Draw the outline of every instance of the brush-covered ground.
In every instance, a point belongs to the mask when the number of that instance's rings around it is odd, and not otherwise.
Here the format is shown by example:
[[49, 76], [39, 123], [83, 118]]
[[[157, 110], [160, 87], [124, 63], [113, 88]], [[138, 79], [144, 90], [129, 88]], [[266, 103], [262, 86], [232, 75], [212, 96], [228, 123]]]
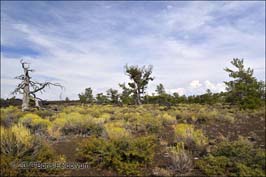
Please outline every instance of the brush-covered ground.
[[[265, 108], [254, 110], [242, 110], [222, 105], [211, 106], [194, 104], [181, 104], [177, 106], [167, 107], [156, 105], [128, 106], [96, 105], [70, 106], [61, 106], [51, 107], [44, 110], [34, 110], [30, 112], [21, 112], [19, 108], [10, 106], [6, 108], [1, 108], [1, 176], [35, 175], [108, 176], [121, 175], [164, 176], [265, 176]], [[30, 168], [24, 168], [22, 162], [30, 163], [31, 162], [67, 164], [68, 163], [87, 164], [86, 168], [73, 169], [67, 168], [41, 168], [34, 166]]]

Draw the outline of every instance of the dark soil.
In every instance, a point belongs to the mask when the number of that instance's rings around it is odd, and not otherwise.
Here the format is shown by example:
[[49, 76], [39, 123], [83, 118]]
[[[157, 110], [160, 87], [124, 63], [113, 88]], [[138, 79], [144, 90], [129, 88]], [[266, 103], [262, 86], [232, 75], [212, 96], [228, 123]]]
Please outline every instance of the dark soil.
[[[72, 137], [68, 137], [63, 140], [59, 141], [58, 141], [52, 144], [53, 147], [58, 154], [64, 155], [66, 159], [66, 163], [79, 163], [79, 162], [77, 154], [77, 148], [79, 144], [84, 138], [85, 137], [74, 136]], [[89, 167], [91, 168], [77, 169], [72, 169], [67, 171], [66, 173], [70, 176], [114, 176], [117, 174], [109, 170], [98, 169], [93, 167]]]
[[265, 119], [264, 117], [254, 116], [246, 116], [238, 115], [237, 120], [233, 123], [229, 123], [225, 121], [213, 122], [210, 123], [205, 125], [201, 125], [200, 127], [210, 139], [218, 139], [223, 137], [229, 139], [230, 141], [235, 140], [236, 140], [241, 136], [247, 138], [252, 142], [253, 142], [255, 146], [263, 148], [265, 148], [265, 131], [266, 127], [265, 123]]

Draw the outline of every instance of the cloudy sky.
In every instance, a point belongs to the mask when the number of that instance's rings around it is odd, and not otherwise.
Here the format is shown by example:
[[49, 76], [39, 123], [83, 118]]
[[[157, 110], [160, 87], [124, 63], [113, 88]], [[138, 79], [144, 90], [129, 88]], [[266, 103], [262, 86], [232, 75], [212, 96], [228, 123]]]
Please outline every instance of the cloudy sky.
[[176, 92], [187, 95], [204, 93], [207, 88], [217, 93], [224, 90], [223, 82], [229, 79], [227, 74], [223, 69], [230, 66], [231, 58], [245, 58], [245, 65], [255, 69], [254, 75], [260, 80], [264, 80], [265, 70], [265, 2], [232, 2], [228, 1], [224, 2], [191, 1], [187, 2], [164, 2], [160, 1], [148, 2], [126, 1], [112, 2], [88, 2], [84, 1], [74, 2], [67, 1], [63, 2], [58, 1], [52, 2], [34, 2], [1, 2], [1, 98], [11, 97], [10, 93], [19, 82], [12, 78], [23, 73], [19, 62], [21, 58], [31, 63], [31, 67], [36, 71], [32, 74], [33, 80], [59, 82], [66, 87], [64, 92], [57, 88], [47, 89], [45, 93], [39, 96], [45, 99], [58, 99], [68, 97], [72, 99], [78, 99], [77, 94], [81, 92], [87, 87], [92, 87], [94, 93], [104, 92], [110, 88], [119, 88], [118, 83], [128, 82], [127, 77], [124, 73], [124, 65], [153, 65], [153, 75], [156, 79], [148, 86], [148, 92], [152, 94], [159, 83], [163, 83], [166, 89], [170, 93]]

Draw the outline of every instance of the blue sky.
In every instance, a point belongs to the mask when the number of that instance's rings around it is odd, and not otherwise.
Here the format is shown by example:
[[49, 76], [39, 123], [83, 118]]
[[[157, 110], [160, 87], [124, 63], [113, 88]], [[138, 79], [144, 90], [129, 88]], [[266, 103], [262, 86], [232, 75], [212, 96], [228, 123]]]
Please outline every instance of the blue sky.
[[254, 75], [260, 80], [264, 80], [265, 70], [265, 2], [255, 2], [247, 1], [241, 2], [233, 1], [217, 2], [199, 1], [177, 2], [171, 1], [167, 2], [159, 1], [148, 2], [126, 1], [111, 2], [105, 1], [92, 2], [84, 1], [75, 2], [71, 1], [59, 1], [49, 2], [42, 1], [8, 2], [1, 2], [1, 97], [8, 98], [18, 81], [12, 79], [23, 71], [18, 61], [22, 58], [31, 63], [31, 67], [36, 70], [32, 75], [35, 80], [59, 82], [66, 87], [63, 92], [59, 89], [49, 89], [39, 97], [46, 99], [56, 99], [68, 97], [72, 99], [78, 99], [77, 94], [81, 92], [87, 87], [92, 87], [95, 93], [104, 92], [110, 88], [119, 89], [118, 84], [129, 81], [124, 73], [124, 65], [154, 65], [153, 75], [156, 79], [148, 86], [148, 93], [153, 93], [158, 83], [163, 83], [169, 93], [177, 92], [188, 95], [202, 93], [208, 88], [215, 92], [224, 91], [224, 81], [229, 79], [227, 74], [223, 69], [229, 66], [232, 58], [245, 58], [245, 65], [255, 69]]

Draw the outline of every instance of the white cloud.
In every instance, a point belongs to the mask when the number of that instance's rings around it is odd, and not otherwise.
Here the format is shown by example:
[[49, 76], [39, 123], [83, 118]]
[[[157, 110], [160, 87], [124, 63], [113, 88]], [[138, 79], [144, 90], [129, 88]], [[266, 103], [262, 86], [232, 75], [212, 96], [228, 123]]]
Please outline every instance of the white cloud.
[[223, 83], [219, 83], [215, 84], [209, 81], [209, 80], [205, 80], [207, 81], [204, 81], [205, 88], [208, 89], [209, 89], [213, 92], [224, 92], [225, 90], [225, 84]]
[[199, 80], [194, 80], [192, 81], [191, 81], [189, 85], [190, 85], [191, 88], [195, 89], [201, 87], [202, 85]]
[[181, 96], [186, 94], [186, 89], [184, 88], [179, 88], [175, 89], [170, 89], [169, 91], [171, 94], [176, 93], [177, 93]]
[[[57, 3], [33, 3], [29, 2], [24, 4], [30, 7], [29, 12], [25, 12], [22, 3], [15, 3], [4, 2], [1, 8], [1, 19], [3, 23], [1, 27], [1, 46], [27, 47], [40, 52], [38, 56], [34, 57], [29, 54], [23, 54], [18, 57], [10, 56], [5, 51], [1, 53], [1, 79], [11, 79], [22, 72], [18, 59], [23, 58], [32, 63], [32, 68], [37, 69], [32, 78], [39, 80], [54, 78], [54, 82], [61, 82], [66, 88], [63, 95], [75, 100], [78, 93], [82, 92], [86, 87], [92, 87], [95, 92], [103, 92], [109, 88], [118, 88], [118, 83], [126, 82], [128, 78], [124, 75], [123, 68], [125, 64], [153, 65], [155, 80], [148, 86], [148, 92], [153, 93], [158, 83], [163, 83], [167, 90], [175, 90], [181, 94], [195, 94], [204, 93], [208, 87], [214, 92], [218, 92], [224, 89], [223, 81], [228, 79], [228, 74], [222, 69], [230, 65], [230, 60], [235, 57], [244, 58], [247, 65], [255, 69], [255, 76], [264, 80], [265, 72], [265, 33], [265, 12], [261, 10], [260, 3], [240, 2], [188, 2], [183, 5], [178, 2], [167, 3], [163, 6], [159, 6], [154, 10], [155, 5], [151, 2], [153, 6], [139, 6], [143, 2], [130, 2], [132, 6], [126, 6], [128, 2], [88, 2], [62, 3], [63, 7]], [[12, 81], [3, 80], [1, 87], [2, 97], [12, 90]], [[41, 96], [47, 99], [57, 99], [61, 91], [50, 89]], [[258, 10], [244, 15], [241, 13], [254, 5]], [[42, 20], [48, 18], [47, 22]]]
[[172, 9], [174, 7], [171, 5], [167, 5], [167, 7], [166, 5], [167, 9]]

